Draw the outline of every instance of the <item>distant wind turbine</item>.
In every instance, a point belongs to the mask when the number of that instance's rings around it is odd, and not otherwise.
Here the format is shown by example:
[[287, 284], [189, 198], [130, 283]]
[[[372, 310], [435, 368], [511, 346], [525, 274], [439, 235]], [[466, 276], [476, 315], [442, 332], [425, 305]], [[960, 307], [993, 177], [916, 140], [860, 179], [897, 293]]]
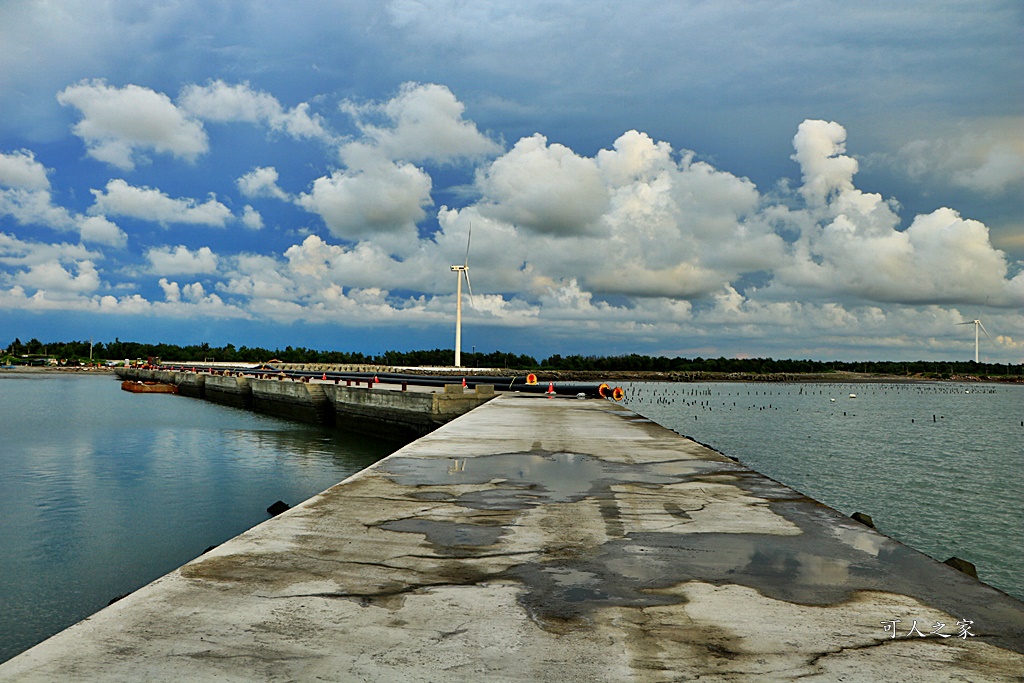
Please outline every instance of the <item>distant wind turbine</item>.
[[469, 274], [468, 262], [472, 230], [472, 226], [470, 223], [465, 259], [463, 265], [451, 265], [451, 271], [457, 273], [457, 304], [456, 327], [454, 362], [455, 367], [461, 367], [461, 340], [462, 302], [462, 278], [464, 274], [469, 291], [470, 299], [472, 304], [472, 289]]
[[980, 319], [975, 319], [972, 321], [965, 321], [957, 325], [962, 325], [973, 324], [975, 327], [975, 362], [979, 363], [979, 329], [984, 332], [989, 341], [993, 341], [991, 337], [983, 325]]

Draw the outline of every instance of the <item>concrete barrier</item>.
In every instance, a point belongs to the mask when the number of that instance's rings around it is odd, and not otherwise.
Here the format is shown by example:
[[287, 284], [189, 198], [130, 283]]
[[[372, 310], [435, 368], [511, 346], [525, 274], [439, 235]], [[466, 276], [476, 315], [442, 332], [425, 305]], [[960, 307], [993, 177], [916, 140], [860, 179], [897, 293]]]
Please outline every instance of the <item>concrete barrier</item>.
[[334, 412], [321, 384], [281, 379], [254, 379], [248, 379], [253, 398], [252, 410], [278, 416], [318, 424], [332, 424], [334, 420]]
[[251, 409], [253, 404], [253, 396], [249, 380], [246, 376], [232, 375], [211, 375], [206, 376], [204, 386], [206, 399], [218, 403], [235, 407]]
[[167, 384], [177, 385], [180, 372], [175, 371], [165, 370], [157, 370], [153, 372], [154, 380]]
[[362, 433], [409, 441], [420, 437], [495, 397], [493, 386], [479, 387], [480, 391], [464, 391], [460, 385], [447, 385], [444, 392], [388, 389], [376, 389], [357, 386], [324, 383], [316, 386], [321, 386], [334, 409], [335, 425]]
[[205, 399], [205, 383], [207, 375], [203, 373], [191, 372], [181, 372], [178, 377], [178, 387], [180, 395], [196, 398]]

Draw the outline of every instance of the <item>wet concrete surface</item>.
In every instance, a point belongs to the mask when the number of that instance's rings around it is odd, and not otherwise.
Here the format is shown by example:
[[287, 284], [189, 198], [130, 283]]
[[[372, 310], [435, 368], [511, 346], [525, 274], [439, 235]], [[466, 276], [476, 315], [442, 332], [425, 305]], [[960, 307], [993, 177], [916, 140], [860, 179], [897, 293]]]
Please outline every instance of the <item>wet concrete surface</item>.
[[[680, 681], [685, 680], [1020, 681], [1024, 666], [1024, 604], [738, 464], [609, 402], [505, 396], [480, 407], [341, 484], [244, 534], [0, 668], [0, 680], [267, 680]], [[943, 623], [942, 635], [906, 636], [913, 622], [925, 635]], [[957, 637], [957, 624], [970, 619], [970, 636]], [[885, 622], [897, 620], [898, 638], [885, 631]]]
[[[771, 510], [800, 529], [796, 536], [773, 533], [680, 533], [674, 524], [664, 532], [623, 532], [618, 505], [601, 506], [609, 539], [594, 556], [565, 562], [526, 563], [507, 570], [499, 578], [514, 578], [526, 587], [522, 603], [539, 623], [587, 618], [588, 612], [612, 605], [641, 607], [674, 602], [653, 591], [689, 581], [748, 586], [773, 599], [808, 605], [834, 605], [851, 599], [858, 590], [896, 591], [957, 615], [969, 614], [986, 623], [1009, 622], [1003, 631], [986, 636], [988, 641], [1024, 654], [1024, 622], [1013, 618], [1020, 605], [976, 601], [977, 597], [960, 589], [978, 582], [955, 571], [936, 571], [935, 562], [914, 550], [878, 533], [864, 533], [863, 526], [783, 485], [731, 461], [682, 460], [637, 464], [606, 461], [586, 454], [532, 450], [527, 452], [494, 454], [468, 459], [390, 458], [379, 470], [400, 485], [417, 487], [421, 500], [427, 487], [466, 484], [491, 486], [444, 499], [452, 504], [473, 509], [515, 511], [555, 503], [566, 503], [589, 499], [614, 499], [614, 485], [631, 484], [659, 492], [662, 486], [691, 482], [730, 480], [737, 487], [768, 502]], [[491, 527], [409, 519], [382, 525], [389, 530], [423, 534], [439, 553], [462, 552], [465, 545], [480, 548], [497, 543], [503, 533]], [[694, 519], [679, 503], [663, 501], [664, 512], [684, 524]]]

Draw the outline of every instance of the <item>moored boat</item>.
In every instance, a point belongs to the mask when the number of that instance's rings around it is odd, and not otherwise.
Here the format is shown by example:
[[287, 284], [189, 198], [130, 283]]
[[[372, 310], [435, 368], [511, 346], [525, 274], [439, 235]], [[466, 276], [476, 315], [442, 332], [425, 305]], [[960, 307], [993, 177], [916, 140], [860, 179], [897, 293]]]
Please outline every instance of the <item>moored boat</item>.
[[178, 387], [171, 384], [156, 382], [146, 382], [126, 380], [121, 385], [122, 390], [137, 393], [159, 393], [178, 394]]

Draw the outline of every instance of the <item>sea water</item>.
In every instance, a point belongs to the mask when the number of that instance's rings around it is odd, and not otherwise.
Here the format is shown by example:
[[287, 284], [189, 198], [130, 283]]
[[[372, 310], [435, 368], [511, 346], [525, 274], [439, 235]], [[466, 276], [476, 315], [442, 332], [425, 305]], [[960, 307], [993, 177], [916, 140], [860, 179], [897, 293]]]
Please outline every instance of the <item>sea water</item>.
[[639, 383], [624, 385], [629, 408], [675, 431], [710, 446], [748, 466], [848, 515], [857, 511], [870, 515], [879, 531], [943, 562], [953, 555], [976, 564], [979, 579], [1024, 601], [1024, 506], [1020, 505], [1024, 482], [1024, 386], [965, 383], [820, 383]]
[[104, 607], [112, 598], [129, 593], [268, 518], [267, 507], [279, 499], [293, 506], [382, 458], [401, 445], [278, 419], [182, 396], [123, 392], [113, 375], [0, 372], [0, 662]]

